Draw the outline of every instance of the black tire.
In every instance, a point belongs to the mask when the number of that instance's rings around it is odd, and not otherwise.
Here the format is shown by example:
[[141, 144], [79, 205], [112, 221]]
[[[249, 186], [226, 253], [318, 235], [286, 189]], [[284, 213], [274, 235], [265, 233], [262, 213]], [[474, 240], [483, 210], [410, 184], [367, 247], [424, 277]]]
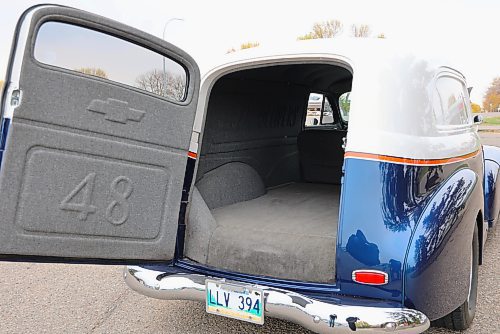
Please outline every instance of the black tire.
[[479, 256], [479, 247], [478, 228], [476, 224], [474, 231], [472, 246], [472, 273], [470, 291], [468, 298], [461, 306], [449, 314], [432, 322], [434, 327], [441, 327], [453, 330], [464, 330], [470, 327], [475, 316], [477, 299], [478, 276]]

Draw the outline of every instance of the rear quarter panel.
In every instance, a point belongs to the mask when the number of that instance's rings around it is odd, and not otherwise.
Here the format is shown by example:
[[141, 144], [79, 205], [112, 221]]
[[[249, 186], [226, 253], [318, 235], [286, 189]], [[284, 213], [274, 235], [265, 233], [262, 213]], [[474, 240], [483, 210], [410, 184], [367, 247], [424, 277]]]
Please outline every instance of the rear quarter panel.
[[[398, 301], [423, 312], [433, 320], [452, 311], [466, 299], [470, 262], [470, 254], [466, 251], [472, 242], [472, 233], [477, 216], [483, 209], [483, 188], [482, 184], [483, 164], [482, 151], [463, 161], [442, 165], [423, 166], [359, 159], [346, 159], [338, 242], [337, 247], [337, 281], [343, 294]], [[381, 286], [360, 285], [352, 281], [352, 271], [358, 269], [370, 269], [386, 271], [389, 275], [389, 283]]]
[[465, 167], [458, 170], [443, 183], [427, 204], [418, 222], [411, 239], [404, 267], [404, 289], [405, 305], [422, 311], [432, 320], [445, 316], [463, 303], [467, 298], [470, 276], [471, 247], [473, 233], [482, 204], [482, 185], [480, 176], [473, 170]]

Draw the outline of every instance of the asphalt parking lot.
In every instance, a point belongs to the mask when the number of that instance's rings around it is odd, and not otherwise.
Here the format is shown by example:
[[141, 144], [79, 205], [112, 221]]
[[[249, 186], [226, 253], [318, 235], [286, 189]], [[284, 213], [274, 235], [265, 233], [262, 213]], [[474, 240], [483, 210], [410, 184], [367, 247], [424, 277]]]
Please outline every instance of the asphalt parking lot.
[[[267, 318], [264, 326], [260, 327], [204, 313], [204, 304], [184, 301], [163, 301], [147, 298], [128, 289], [122, 278], [122, 267], [112, 266], [16, 263], [0, 263], [0, 333], [174, 333], [311, 333], [298, 326], [283, 321]], [[500, 333], [500, 279], [500, 235], [498, 227], [490, 233], [486, 246], [484, 264], [480, 268], [479, 301], [477, 314], [473, 326], [463, 333]], [[484, 143], [500, 146], [500, 135], [492, 133], [482, 133]], [[455, 332], [433, 328], [426, 333], [453, 333]]]

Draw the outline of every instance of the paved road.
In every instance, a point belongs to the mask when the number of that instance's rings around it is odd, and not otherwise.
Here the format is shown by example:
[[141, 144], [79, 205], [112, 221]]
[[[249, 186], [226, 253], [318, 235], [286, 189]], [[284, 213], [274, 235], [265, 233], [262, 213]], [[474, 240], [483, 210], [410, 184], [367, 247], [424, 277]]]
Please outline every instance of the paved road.
[[[247, 333], [311, 333], [295, 325], [278, 320], [268, 318], [264, 326], [260, 327], [212, 315], [207, 315], [202, 304], [183, 301], [160, 301], [141, 296], [127, 288], [121, 277], [122, 267], [109, 266], [15, 263], [0, 263], [0, 333], [199, 333], [222, 333], [226, 334]], [[484, 265], [480, 267], [480, 279], [478, 312], [473, 326], [465, 334], [500, 333], [500, 279], [500, 227], [491, 232], [486, 248]], [[500, 135], [488, 133], [483, 135], [485, 143], [500, 146]], [[427, 332], [433, 334], [454, 333], [441, 329], [432, 329]]]
[[500, 132], [498, 131], [481, 131], [480, 134], [482, 141], [483, 144], [487, 145], [498, 146], [500, 147]]

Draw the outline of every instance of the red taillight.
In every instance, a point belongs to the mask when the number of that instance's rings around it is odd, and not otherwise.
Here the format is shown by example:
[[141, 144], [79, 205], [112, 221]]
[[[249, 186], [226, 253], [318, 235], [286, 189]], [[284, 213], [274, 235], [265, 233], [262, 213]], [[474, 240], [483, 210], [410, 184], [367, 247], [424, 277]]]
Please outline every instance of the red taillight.
[[380, 271], [372, 270], [355, 270], [352, 274], [352, 278], [355, 282], [363, 284], [376, 285], [383, 285], [388, 283], [388, 274], [384, 272]]

